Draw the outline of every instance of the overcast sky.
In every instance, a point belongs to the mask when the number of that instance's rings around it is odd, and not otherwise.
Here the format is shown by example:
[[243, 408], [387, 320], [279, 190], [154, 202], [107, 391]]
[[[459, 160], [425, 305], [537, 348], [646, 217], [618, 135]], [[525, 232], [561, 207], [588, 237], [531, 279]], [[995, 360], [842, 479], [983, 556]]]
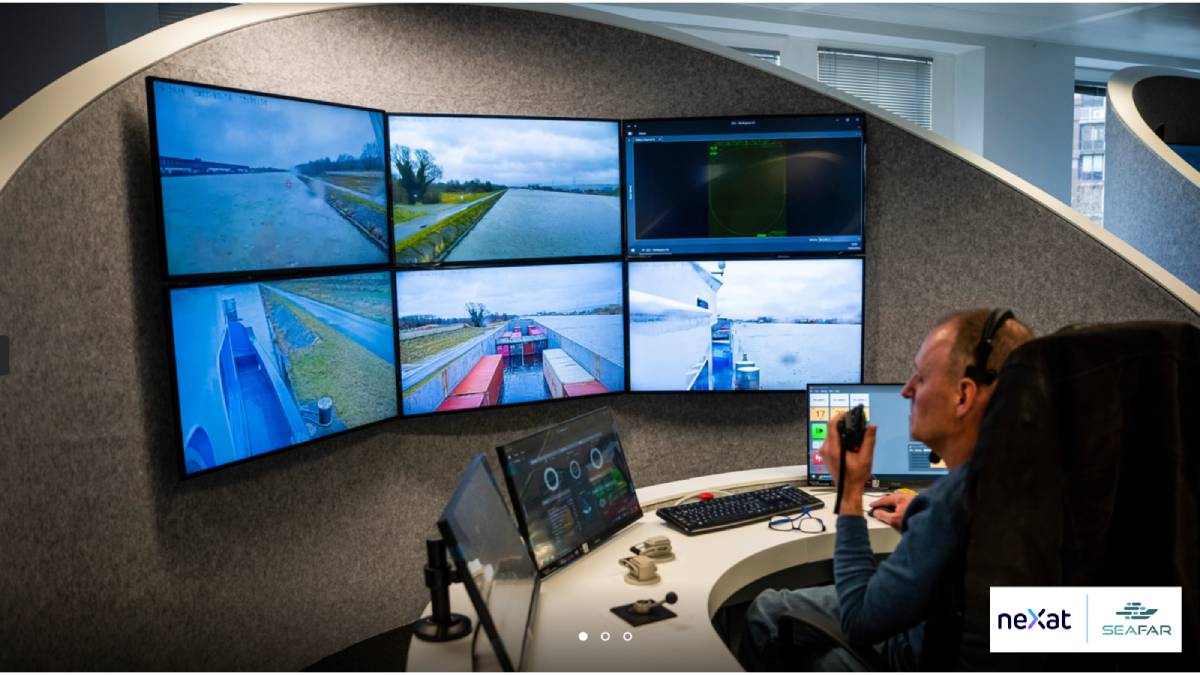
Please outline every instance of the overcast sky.
[[481, 302], [490, 312], [512, 314], [531, 314], [539, 312], [570, 312], [617, 304], [623, 302], [621, 263], [594, 263], [574, 265], [548, 265], [495, 268], [426, 270], [397, 272], [397, 316], [432, 315], [444, 318], [467, 317], [465, 306], [467, 302]]
[[[802, 318], [834, 318], [844, 322], [862, 323], [862, 260], [768, 260], [764, 261], [727, 261], [723, 282], [717, 296], [719, 316], [734, 319], [754, 319], [764, 315], [786, 321]], [[712, 271], [718, 270], [718, 262], [699, 262], [703, 268]]]
[[[335, 158], [343, 153], [359, 157], [364, 145], [377, 141], [370, 112], [332, 106], [169, 83], [157, 82], [155, 86], [155, 103], [160, 155], [258, 167], [287, 168], [323, 157]], [[382, 145], [382, 125], [378, 142]]]
[[443, 171], [442, 181], [479, 179], [513, 187], [531, 184], [619, 184], [618, 131], [616, 122], [455, 117], [389, 116], [390, 145], [429, 150]]

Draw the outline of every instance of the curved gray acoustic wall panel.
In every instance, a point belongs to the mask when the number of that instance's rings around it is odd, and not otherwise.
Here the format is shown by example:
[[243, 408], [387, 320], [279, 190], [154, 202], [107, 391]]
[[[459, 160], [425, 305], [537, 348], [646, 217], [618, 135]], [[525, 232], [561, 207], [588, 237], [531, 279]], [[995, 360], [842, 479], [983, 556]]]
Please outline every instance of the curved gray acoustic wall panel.
[[[1139, 67], [1120, 71], [1111, 78], [1108, 89], [1105, 160], [1104, 210], [1106, 227], [1194, 289], [1200, 289], [1200, 171], [1185, 162], [1168, 144], [1200, 145], [1200, 75], [1183, 71]], [[1162, 129], [1163, 136], [1159, 136], [1155, 129]]]
[[[198, 43], [116, 84], [47, 137], [0, 189], [0, 332], [11, 336], [11, 371], [0, 384], [0, 667], [24, 669], [297, 669], [352, 643], [414, 619], [427, 601], [421, 578], [424, 539], [471, 455], [606, 402], [613, 407], [627, 443], [633, 475], [642, 486], [707, 473], [801, 463], [805, 436], [800, 395], [711, 396], [626, 396], [390, 423], [185, 482], [178, 481], [159, 273], [143, 76], [155, 75], [407, 112], [474, 113], [622, 118], [848, 111], [856, 107], [728, 53], [729, 58], [641, 32], [554, 14], [496, 7], [394, 5], [321, 11], [260, 23]], [[1075, 322], [1139, 319], [1197, 320], [1195, 298], [1171, 293], [1056, 205], [996, 177], [983, 160], [958, 156], [871, 108], [868, 119], [865, 375], [871, 381], [903, 381], [923, 333], [943, 314], [962, 307], [1008, 305], [1041, 333]], [[264, 12], [249, 6], [222, 12]]]

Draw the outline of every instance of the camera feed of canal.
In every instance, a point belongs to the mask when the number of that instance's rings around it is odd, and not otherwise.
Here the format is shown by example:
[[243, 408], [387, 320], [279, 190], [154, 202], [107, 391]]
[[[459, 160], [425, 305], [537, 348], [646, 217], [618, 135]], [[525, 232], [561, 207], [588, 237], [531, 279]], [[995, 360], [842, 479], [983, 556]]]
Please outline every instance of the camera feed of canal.
[[154, 81], [152, 88], [168, 274], [174, 276], [276, 269], [295, 269], [388, 263], [389, 259], [384, 113], [172, 82]]
[[604, 256], [621, 254], [619, 133], [617, 121], [390, 115], [389, 122], [395, 261], [402, 264]]
[[807, 260], [676, 261], [636, 262], [629, 264], [629, 359], [630, 391], [801, 390], [810, 382], [857, 383], [861, 378], [862, 356], [863, 272], [861, 259]]
[[388, 271], [374, 273], [175, 289], [170, 294], [174, 350], [185, 473], [191, 474], [397, 415], [391, 285]]
[[608, 393], [624, 390], [625, 372], [622, 263], [598, 263], [404, 271], [396, 273], [396, 324], [399, 335], [403, 413], [412, 415]]

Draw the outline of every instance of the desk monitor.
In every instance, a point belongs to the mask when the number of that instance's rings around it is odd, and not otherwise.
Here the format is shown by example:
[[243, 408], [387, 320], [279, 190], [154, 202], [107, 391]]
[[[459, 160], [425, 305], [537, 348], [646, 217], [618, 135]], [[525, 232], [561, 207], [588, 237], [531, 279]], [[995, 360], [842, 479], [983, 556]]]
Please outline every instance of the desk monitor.
[[520, 528], [540, 572], [544, 576], [583, 555], [641, 517], [642, 513], [611, 412], [607, 407], [570, 420], [528, 437], [498, 448], [505, 478]]
[[149, 118], [164, 236], [167, 274], [172, 277], [273, 270], [388, 264], [390, 255], [384, 112], [380, 111], [148, 77]]
[[694, 256], [742, 253], [763, 254], [863, 252], [865, 151], [862, 114], [775, 116], [707, 119], [639, 120], [624, 122], [627, 251], [630, 256]]
[[496, 657], [506, 672], [521, 669], [539, 581], [537, 571], [503, 501], [486, 459], [481, 453], [473, 459], [441, 516], [438, 525], [456, 568], [492, 645]]
[[809, 384], [807, 397], [809, 427], [807, 457], [809, 484], [831, 484], [832, 478], [820, 450], [827, 435], [836, 432], [829, 423], [836, 415], [862, 403], [869, 423], [878, 425], [874, 455], [873, 475], [882, 485], [927, 483], [948, 472], [944, 460], [931, 464], [929, 447], [909, 436], [910, 402], [901, 396], [902, 384]]
[[802, 391], [809, 381], [861, 383], [863, 294], [863, 260], [847, 258], [841, 259], [765, 260], [640, 261], [628, 263], [630, 389], [635, 392], [753, 390]]
[[395, 262], [399, 264], [617, 256], [621, 251], [619, 128], [616, 120], [559, 119], [418, 115], [390, 115], [389, 120], [391, 151], [389, 164], [394, 198]]

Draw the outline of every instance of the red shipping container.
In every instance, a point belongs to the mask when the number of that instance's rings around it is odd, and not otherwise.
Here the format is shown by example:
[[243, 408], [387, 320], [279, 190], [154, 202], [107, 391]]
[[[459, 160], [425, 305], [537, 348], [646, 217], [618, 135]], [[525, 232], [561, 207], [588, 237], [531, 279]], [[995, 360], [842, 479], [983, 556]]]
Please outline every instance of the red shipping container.
[[467, 395], [449, 397], [435, 410], [439, 412], [455, 410], [471, 409], [483, 407], [485, 398], [483, 394], [467, 394]]
[[450, 396], [460, 396], [470, 394], [483, 394], [485, 398], [482, 405], [496, 405], [499, 401], [501, 388], [503, 380], [503, 357], [499, 355], [487, 355], [482, 358], [452, 392]]
[[532, 342], [524, 343], [523, 350], [524, 355], [532, 355], [537, 353], [536, 347], [536, 343]]
[[598, 381], [592, 380], [592, 381], [577, 383], [569, 383], [562, 385], [567, 398], [607, 393], [608, 389]]

